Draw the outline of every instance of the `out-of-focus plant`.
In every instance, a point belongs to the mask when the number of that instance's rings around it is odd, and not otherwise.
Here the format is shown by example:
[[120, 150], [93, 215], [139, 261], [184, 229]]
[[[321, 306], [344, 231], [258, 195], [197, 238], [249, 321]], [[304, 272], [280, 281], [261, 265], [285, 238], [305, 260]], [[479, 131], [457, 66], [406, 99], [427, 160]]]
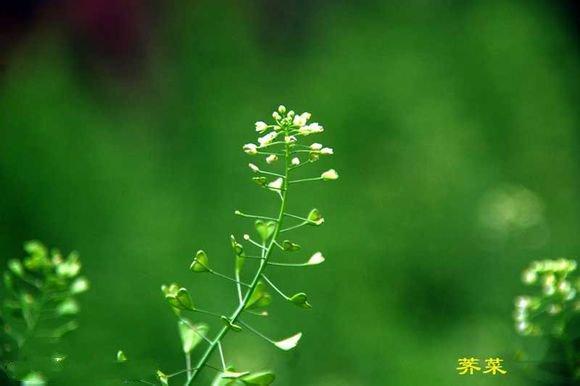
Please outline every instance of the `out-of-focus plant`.
[[[10, 377], [22, 381], [24, 385], [43, 385], [47, 372], [64, 361], [65, 355], [59, 352], [57, 344], [62, 337], [78, 327], [75, 317], [80, 308], [77, 299], [78, 295], [89, 289], [89, 281], [80, 275], [81, 265], [78, 254], [74, 251], [65, 257], [57, 250], [49, 250], [39, 241], [29, 241], [24, 246], [27, 256], [22, 259], [13, 259], [8, 261], [8, 269], [4, 272], [2, 288], [0, 295], [0, 358], [2, 362], [2, 369]], [[51, 351], [50, 356], [43, 352], [47, 346]]]
[[577, 274], [577, 261], [564, 259], [535, 261], [523, 272], [522, 277], [524, 284], [535, 289], [534, 294], [516, 297], [514, 317], [516, 329], [521, 335], [541, 337], [555, 340], [563, 349], [566, 366], [572, 379], [580, 380], [580, 353], [576, 348], [579, 337], [576, 322], [580, 313], [580, 300], [578, 296], [580, 289], [580, 278]]
[[[303, 227], [315, 227], [324, 224], [324, 218], [316, 208], [303, 215], [294, 214], [288, 211], [288, 192], [297, 184], [336, 180], [339, 176], [333, 168], [314, 177], [296, 178], [296, 170], [315, 163], [323, 157], [333, 155], [333, 150], [318, 143], [304, 144], [299, 142], [306, 137], [323, 132], [323, 127], [317, 123], [309, 123], [311, 115], [307, 113], [297, 114], [281, 106], [272, 115], [275, 121], [270, 124], [260, 121], [254, 125], [259, 135], [258, 144], [249, 143], [243, 146], [244, 152], [251, 156], [264, 158], [264, 166], [258, 166], [254, 163], [249, 164], [250, 169], [255, 175], [252, 180], [260, 187], [270, 192], [279, 199], [279, 209], [275, 215], [250, 214], [236, 211], [236, 215], [253, 221], [257, 239], [245, 234], [240, 242], [232, 235], [230, 240], [234, 262], [234, 277], [217, 272], [213, 267], [206, 251], [198, 250], [189, 268], [195, 274], [210, 274], [235, 284], [237, 305], [234, 310], [226, 314], [207, 311], [201, 308], [194, 302], [187, 289], [177, 284], [162, 286], [163, 294], [178, 318], [178, 324], [186, 365], [185, 369], [169, 374], [157, 371], [157, 381], [163, 385], [168, 385], [173, 377], [180, 375], [185, 377], [184, 384], [188, 386], [197, 381], [201, 370], [211, 368], [218, 373], [212, 385], [219, 386], [269, 385], [276, 379], [272, 371], [238, 371], [226, 360], [223, 344], [224, 337], [231, 331], [236, 332], [247, 331], [282, 350], [290, 350], [298, 345], [302, 332], [280, 340], [272, 339], [258, 331], [247, 322], [243, 315], [251, 314], [263, 317], [268, 316], [268, 307], [272, 300], [271, 290], [287, 302], [302, 309], [311, 308], [307, 295], [302, 292], [287, 294], [266, 274], [269, 269], [297, 268], [317, 265], [325, 261], [321, 252], [315, 252], [305, 261], [297, 263], [292, 260], [282, 260], [282, 255], [296, 255], [303, 248], [287, 236], [291, 231]], [[207, 315], [221, 319], [223, 325], [212, 338], [208, 333], [208, 325], [204, 323], [194, 323], [186, 313]], [[207, 362], [215, 353], [219, 357], [220, 367], [214, 367]], [[192, 352], [194, 347], [204, 345], [197, 360], [193, 361]], [[117, 355], [117, 362], [126, 362], [126, 356], [121, 350]], [[153, 384], [145, 380], [137, 380], [142, 383]], [[272, 170], [278, 164], [278, 170]]]

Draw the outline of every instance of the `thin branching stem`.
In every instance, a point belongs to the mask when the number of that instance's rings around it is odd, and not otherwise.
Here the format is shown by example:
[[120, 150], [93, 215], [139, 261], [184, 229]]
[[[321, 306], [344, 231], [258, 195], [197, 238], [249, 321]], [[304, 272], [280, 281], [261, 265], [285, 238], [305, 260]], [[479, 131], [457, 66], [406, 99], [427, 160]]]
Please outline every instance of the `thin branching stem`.
[[[274, 231], [267, 246], [262, 253], [263, 257], [257, 270], [255, 273], [250, 285], [243, 298], [243, 300], [229, 318], [232, 324], [235, 323], [243, 312], [261, 277], [268, 264], [267, 263], [271, 254], [277, 238], [281, 230], [287, 205], [287, 192], [289, 181], [288, 177], [290, 165], [290, 147], [288, 143], [285, 143], [284, 148], [284, 163], [285, 161], [283, 184], [280, 194], [281, 198], [279, 213], [276, 219], [276, 223]], [[187, 381], [186, 386], [189, 386], [196, 379], [200, 372], [200, 369], [204, 367], [211, 356], [223, 339], [231, 329], [231, 325], [224, 325], [215, 338], [202, 355], [193, 371], [191, 378]]]
[[296, 229], [304, 226], [309, 224], [309, 220], [305, 221], [296, 225], [283, 229], [280, 231], [281, 233]]
[[281, 296], [285, 299], [288, 300], [291, 298], [288, 296], [281, 290], [269, 279], [263, 274], [262, 273], [262, 278]]
[[236, 211], [233, 213], [239, 216], [247, 218], [260, 219], [274, 221], [278, 220], [277, 219], [273, 217], [264, 216], [260, 215], [256, 215], [243, 213], [239, 211]]
[[301, 183], [304, 182], [319, 181], [323, 179], [323, 178], [319, 176], [320, 177], [316, 177], [301, 179], [290, 181], [289, 180], [289, 184]]

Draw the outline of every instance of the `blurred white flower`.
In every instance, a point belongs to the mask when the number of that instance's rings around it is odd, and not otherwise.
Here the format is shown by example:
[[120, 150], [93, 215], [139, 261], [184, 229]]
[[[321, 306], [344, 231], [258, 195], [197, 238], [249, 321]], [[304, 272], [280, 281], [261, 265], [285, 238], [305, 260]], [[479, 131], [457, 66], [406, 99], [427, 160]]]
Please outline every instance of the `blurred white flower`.
[[245, 144], [243, 147], [244, 152], [245, 152], [250, 155], [254, 155], [257, 154], [257, 147], [255, 144], [249, 143], [250, 144]]
[[311, 114], [307, 112], [305, 112], [299, 115], [295, 115], [294, 119], [293, 120], [293, 124], [300, 127], [304, 126], [310, 118], [311, 116]]
[[331, 148], [326, 147], [322, 149], [321, 148], [320, 153], [323, 155], [332, 155], [333, 153], [333, 149]]
[[339, 178], [338, 174], [334, 169], [330, 169], [321, 174], [322, 179], [325, 180], [335, 180]]
[[278, 135], [278, 133], [276, 132], [271, 132], [257, 139], [261, 147], [265, 146], [271, 143]]
[[312, 134], [324, 132], [324, 127], [315, 122], [311, 124], [303, 126], [298, 129], [299, 133], [305, 136]]
[[516, 307], [519, 309], [524, 309], [528, 308], [531, 303], [529, 297], [525, 296], [518, 296], [520, 297], [516, 298]]
[[259, 172], [260, 170], [255, 164], [251, 163], [248, 164], [248, 165], [250, 169], [254, 172]]
[[264, 131], [268, 128], [268, 126], [265, 122], [261, 121], [259, 121], [255, 123], [255, 125], [256, 131], [260, 133]]
[[266, 162], [269, 164], [271, 164], [277, 161], [278, 159], [278, 157], [274, 154], [270, 154], [270, 155], [266, 157]]
[[300, 164], [300, 161], [298, 157], [294, 157], [293, 159], [292, 157], [291, 163], [292, 165], [297, 166]]
[[277, 178], [277, 179], [269, 183], [268, 186], [270, 189], [278, 191], [282, 188], [283, 184], [283, 179], [281, 178]]
[[[524, 187], [515, 185], [506, 185], [487, 192], [480, 202], [479, 213], [479, 221], [492, 236], [500, 236], [505, 237], [515, 233], [527, 230], [544, 224], [544, 206], [541, 199], [535, 193]], [[538, 242], [542, 242], [540, 233], [538, 238]]]
[[314, 143], [310, 145], [310, 149], [313, 150], [321, 150], [323, 147], [323, 145], [319, 143]]
[[524, 271], [522, 275], [522, 281], [526, 284], [533, 284], [536, 282], [537, 278], [537, 274], [535, 270], [528, 269]]

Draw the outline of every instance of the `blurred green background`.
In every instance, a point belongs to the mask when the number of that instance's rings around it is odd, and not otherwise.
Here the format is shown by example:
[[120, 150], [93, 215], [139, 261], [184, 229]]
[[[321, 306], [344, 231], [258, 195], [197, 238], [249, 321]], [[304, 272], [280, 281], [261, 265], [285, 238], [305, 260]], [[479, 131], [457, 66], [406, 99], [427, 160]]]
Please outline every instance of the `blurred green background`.
[[525, 364], [514, 360], [516, 351], [526, 350], [529, 360], [541, 359], [545, 346], [516, 336], [511, 317], [514, 297], [521, 292], [520, 271], [534, 258], [576, 256], [580, 248], [580, 163], [578, 30], [565, 3], [548, 1], [272, 2], [191, 1], [150, 4], [83, 0], [67, 7], [40, 1], [29, 19], [6, 34], [0, 79], [0, 262], [22, 255], [22, 241], [36, 238], [66, 251], [78, 249], [93, 288], [82, 300], [81, 329], [69, 336], [61, 350], [68, 354], [67, 362], [52, 384], [63, 386], [118, 384], [120, 375], [110, 370], [116, 351], [122, 347], [133, 362], [129, 374], [182, 368], [177, 329], [158, 287], [173, 280], [187, 285], [197, 302], [209, 309], [227, 312], [236, 300], [232, 285], [187, 272], [194, 251], [204, 247], [224, 273], [233, 270], [227, 237], [248, 232], [251, 224], [235, 217], [232, 211], [271, 212], [277, 202], [252, 184], [241, 145], [255, 140], [253, 121], [266, 119], [279, 103], [299, 111], [310, 111], [327, 130], [318, 140], [335, 148], [335, 157], [316, 167], [337, 169], [342, 178], [337, 183], [306, 186], [290, 198], [294, 212], [317, 206], [326, 216], [326, 225], [297, 235], [306, 251], [323, 250], [328, 263], [310, 270], [272, 273], [285, 289], [309, 292], [314, 308], [307, 313], [278, 301], [269, 321], [257, 320], [253, 324], [271, 335], [280, 337], [304, 330], [302, 345], [291, 353], [280, 352], [248, 335], [227, 336], [226, 355], [241, 369], [275, 368], [280, 386], [464, 385], [455, 369], [458, 357], [503, 357], [510, 379], [479, 375], [466, 380], [472, 385], [527, 385], [540, 379], [529, 374]]

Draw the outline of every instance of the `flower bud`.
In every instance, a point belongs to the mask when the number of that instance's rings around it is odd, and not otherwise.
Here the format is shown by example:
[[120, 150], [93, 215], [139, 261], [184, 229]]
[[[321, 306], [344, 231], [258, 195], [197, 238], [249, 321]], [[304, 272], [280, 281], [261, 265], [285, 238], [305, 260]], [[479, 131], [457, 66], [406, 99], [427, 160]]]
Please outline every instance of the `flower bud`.
[[259, 121], [255, 123], [255, 125], [256, 131], [260, 133], [264, 131], [268, 128], [268, 126], [265, 122], [261, 121]]
[[255, 144], [249, 143], [250, 144], [245, 144], [243, 147], [244, 152], [250, 155], [254, 155], [257, 154], [257, 147]]
[[337, 173], [334, 169], [330, 169], [321, 174], [322, 179], [326, 181], [339, 179], [339, 177]]

